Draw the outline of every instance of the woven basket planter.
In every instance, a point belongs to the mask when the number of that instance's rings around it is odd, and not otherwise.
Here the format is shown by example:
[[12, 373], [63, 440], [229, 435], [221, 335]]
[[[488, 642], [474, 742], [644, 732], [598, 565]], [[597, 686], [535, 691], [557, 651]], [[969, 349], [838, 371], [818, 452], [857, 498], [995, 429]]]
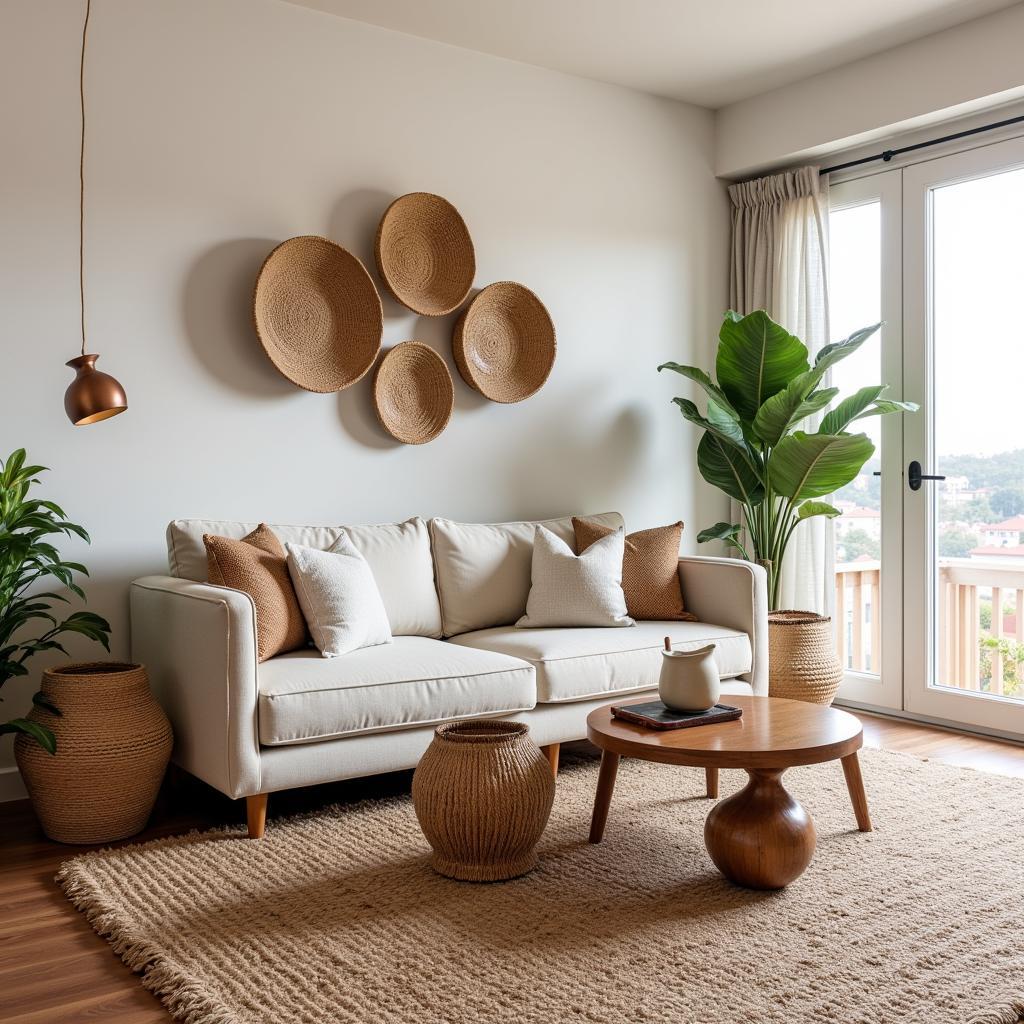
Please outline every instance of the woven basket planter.
[[492, 720], [475, 720], [441, 725], [415, 771], [412, 790], [418, 822], [433, 850], [432, 865], [439, 874], [466, 881], [494, 881], [517, 877], [532, 869], [538, 862], [535, 847], [549, 818], [554, 796], [554, 781], [548, 761], [529, 735], [527, 724]]
[[464, 302], [472, 286], [476, 268], [474, 247], [466, 225], [457, 209], [441, 196], [417, 191], [396, 199], [385, 212], [379, 224], [375, 246], [376, 261], [381, 277], [389, 291], [399, 303], [424, 316], [441, 316], [452, 312]]
[[375, 374], [373, 392], [375, 411], [382, 426], [395, 439], [406, 444], [424, 444], [436, 438], [446, 427], [451, 417], [454, 404], [454, 389], [451, 375], [445, 362], [435, 350], [423, 343], [410, 341], [402, 343], [389, 350], [381, 361]]
[[382, 306], [373, 281], [358, 258], [340, 246], [319, 236], [299, 236], [283, 242], [269, 254], [259, 273], [255, 287], [253, 313], [256, 332], [268, 358], [284, 377], [305, 390], [320, 393], [338, 392], [358, 381], [370, 370], [380, 350], [383, 326]]
[[549, 377], [556, 354], [555, 328], [546, 307], [534, 293], [521, 284], [506, 281], [490, 284], [477, 294], [457, 321], [453, 333], [453, 352], [460, 374], [469, 385], [491, 400], [500, 403], [514, 403], [522, 401], [539, 391]]
[[133, 835], [146, 826], [172, 750], [172, 731], [166, 715], [151, 693], [144, 666], [111, 662], [71, 664], [43, 672], [42, 693], [61, 713], [61, 718], [35, 707], [27, 717], [53, 730], [58, 746], [54, 756], [24, 735], [18, 735], [15, 745], [16, 758], [41, 826], [50, 838], [63, 843], [103, 843]]
[[768, 615], [769, 655], [769, 695], [827, 705], [832, 703], [843, 676], [843, 671], [836, 654], [831, 619], [812, 612], [800, 611], [775, 611]]

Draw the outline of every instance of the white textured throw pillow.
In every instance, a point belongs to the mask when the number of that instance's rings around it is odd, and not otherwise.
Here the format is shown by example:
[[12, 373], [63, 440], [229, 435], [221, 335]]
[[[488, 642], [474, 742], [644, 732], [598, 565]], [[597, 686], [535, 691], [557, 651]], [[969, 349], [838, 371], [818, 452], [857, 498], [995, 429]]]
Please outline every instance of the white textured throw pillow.
[[300, 605], [315, 645], [325, 657], [336, 657], [361, 648], [390, 643], [392, 636], [387, 615], [369, 564], [343, 532], [330, 550], [325, 551], [290, 543], [286, 545], [288, 567]]
[[538, 526], [535, 535], [532, 563], [532, 582], [525, 615], [515, 624], [519, 628], [559, 627], [620, 627], [636, 625], [628, 614], [621, 584], [624, 549], [624, 532], [622, 528], [590, 545], [581, 555], [576, 555], [564, 541], [542, 526]]

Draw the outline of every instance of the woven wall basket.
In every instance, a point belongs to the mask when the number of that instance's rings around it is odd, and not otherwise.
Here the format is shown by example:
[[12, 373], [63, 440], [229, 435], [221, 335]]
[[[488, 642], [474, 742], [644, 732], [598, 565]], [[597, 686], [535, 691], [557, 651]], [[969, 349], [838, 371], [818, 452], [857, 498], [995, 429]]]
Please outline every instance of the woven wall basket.
[[543, 386], [551, 372], [556, 352], [555, 329], [547, 309], [534, 293], [522, 285], [512, 282], [497, 282], [486, 287], [477, 294], [456, 323], [453, 335], [453, 351], [460, 374], [468, 384], [492, 401], [503, 403], [515, 403], [532, 396]]
[[423, 444], [432, 440], [442, 432], [451, 418], [454, 402], [454, 389], [451, 375], [441, 356], [432, 348], [419, 342], [412, 341], [399, 344], [386, 353], [379, 365], [374, 380], [374, 404], [379, 421], [391, 436], [404, 444]]
[[537, 862], [535, 847], [545, 827], [552, 808], [555, 786], [549, 763], [530, 736], [527, 724], [492, 719], [447, 723], [438, 727], [414, 774], [412, 792], [416, 815], [433, 852], [432, 865], [442, 875], [468, 881], [493, 881], [515, 877], [529, 871]]
[[149, 817], [172, 749], [172, 731], [166, 716], [151, 692], [144, 666], [114, 663], [81, 663], [45, 671], [42, 681], [42, 694], [63, 713], [58, 717], [35, 706], [27, 717], [52, 729], [58, 745], [53, 756], [28, 737], [19, 734], [15, 743], [16, 758], [37, 815], [47, 836], [63, 843], [104, 843], [141, 832]]
[[382, 305], [372, 280], [358, 258], [329, 240], [315, 236], [301, 236], [287, 240], [270, 253], [258, 274], [254, 298], [254, 320], [257, 333], [268, 357], [281, 374], [295, 384], [309, 391], [324, 393], [340, 391], [361, 379], [370, 369], [379, 353], [383, 327]]
[[843, 677], [843, 671], [836, 654], [831, 619], [812, 612], [800, 611], [775, 611], [768, 615], [769, 657], [769, 696], [795, 699], [827, 705], [831, 704]]
[[397, 198], [385, 211], [378, 228], [375, 249], [377, 266], [386, 285], [398, 302], [422, 315], [439, 316], [452, 312], [464, 303], [472, 285], [476, 267], [474, 247], [467, 228], [459, 212], [446, 199], [429, 193], [417, 192]]

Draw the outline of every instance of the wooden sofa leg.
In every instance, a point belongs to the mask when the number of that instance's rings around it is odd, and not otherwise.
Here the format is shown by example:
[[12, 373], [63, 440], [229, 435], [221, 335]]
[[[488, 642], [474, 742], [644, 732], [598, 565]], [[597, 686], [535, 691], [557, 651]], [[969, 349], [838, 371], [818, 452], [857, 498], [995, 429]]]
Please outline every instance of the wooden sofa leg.
[[248, 835], [250, 839], [259, 839], [263, 837], [265, 830], [268, 801], [268, 793], [264, 793], [246, 797], [246, 808]]
[[559, 761], [560, 743], [553, 743], [545, 746], [541, 748], [547, 757], [550, 765], [553, 776], [557, 776]]

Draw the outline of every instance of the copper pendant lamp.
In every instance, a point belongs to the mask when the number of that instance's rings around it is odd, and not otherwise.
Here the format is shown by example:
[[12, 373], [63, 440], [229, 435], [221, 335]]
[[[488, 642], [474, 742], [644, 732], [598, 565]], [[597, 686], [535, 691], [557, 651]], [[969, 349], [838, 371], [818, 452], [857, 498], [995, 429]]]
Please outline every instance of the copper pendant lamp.
[[72, 423], [77, 426], [98, 422], [127, 410], [127, 399], [123, 388], [115, 378], [95, 368], [99, 355], [86, 353], [84, 269], [84, 222], [85, 198], [84, 175], [85, 145], [85, 101], [84, 78], [87, 34], [92, 0], [86, 0], [86, 9], [82, 37], [80, 73], [81, 129], [80, 164], [80, 224], [79, 267], [81, 327], [82, 344], [81, 353], [66, 364], [76, 370], [76, 376], [66, 391], [64, 401], [65, 410]]

